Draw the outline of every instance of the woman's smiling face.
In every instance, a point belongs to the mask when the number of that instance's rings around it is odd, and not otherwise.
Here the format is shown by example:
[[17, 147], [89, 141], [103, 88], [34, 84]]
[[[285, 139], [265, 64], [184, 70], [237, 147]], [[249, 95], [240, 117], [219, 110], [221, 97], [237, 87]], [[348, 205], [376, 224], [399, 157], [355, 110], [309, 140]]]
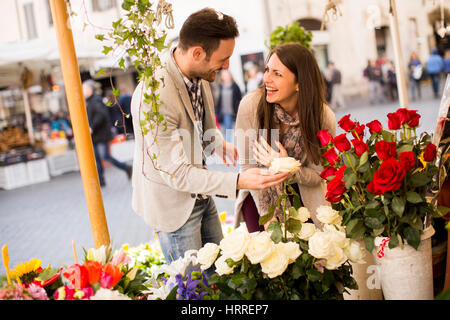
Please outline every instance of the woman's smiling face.
[[297, 100], [298, 83], [296, 82], [295, 75], [283, 64], [274, 52], [270, 58], [266, 66], [264, 74], [264, 83], [266, 90], [266, 99], [268, 103], [277, 103], [287, 111], [291, 110], [295, 107]]

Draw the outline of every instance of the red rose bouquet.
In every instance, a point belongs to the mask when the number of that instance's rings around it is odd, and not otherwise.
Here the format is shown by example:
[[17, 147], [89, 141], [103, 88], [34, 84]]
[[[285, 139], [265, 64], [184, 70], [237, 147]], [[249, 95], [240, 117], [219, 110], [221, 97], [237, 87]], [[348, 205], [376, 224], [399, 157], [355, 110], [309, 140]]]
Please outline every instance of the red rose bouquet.
[[438, 170], [435, 164], [436, 146], [430, 143], [431, 138], [426, 132], [417, 137], [416, 131], [420, 117], [417, 111], [400, 108], [396, 112], [388, 114], [388, 131], [376, 119], [364, 125], [350, 119], [350, 114], [343, 117], [337, 124], [346, 132], [333, 138], [326, 130], [321, 130], [317, 135], [323, 148], [323, 159], [324, 169], [320, 176], [327, 181], [326, 200], [331, 202], [334, 209], [340, 211], [348, 236], [352, 238], [363, 238], [369, 251], [373, 250], [375, 236], [390, 237], [389, 247], [393, 248], [407, 240], [408, 244], [417, 249], [424, 226], [425, 217], [441, 216], [437, 209], [427, 201], [425, 196]]

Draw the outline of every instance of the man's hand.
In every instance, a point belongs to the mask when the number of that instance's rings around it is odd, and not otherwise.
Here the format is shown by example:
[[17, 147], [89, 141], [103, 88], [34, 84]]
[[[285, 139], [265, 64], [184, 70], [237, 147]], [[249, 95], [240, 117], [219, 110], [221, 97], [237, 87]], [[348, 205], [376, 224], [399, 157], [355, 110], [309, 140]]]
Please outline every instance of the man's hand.
[[240, 173], [237, 185], [237, 189], [241, 189], [260, 190], [268, 188], [279, 184], [289, 177], [290, 173], [289, 172], [283, 173], [273, 174], [265, 169], [256, 168], [252, 168]]
[[215, 149], [215, 153], [220, 157], [221, 157], [224, 163], [227, 167], [231, 165], [236, 166], [236, 162], [238, 159], [238, 152], [236, 147], [232, 144], [224, 140], [222, 146]]

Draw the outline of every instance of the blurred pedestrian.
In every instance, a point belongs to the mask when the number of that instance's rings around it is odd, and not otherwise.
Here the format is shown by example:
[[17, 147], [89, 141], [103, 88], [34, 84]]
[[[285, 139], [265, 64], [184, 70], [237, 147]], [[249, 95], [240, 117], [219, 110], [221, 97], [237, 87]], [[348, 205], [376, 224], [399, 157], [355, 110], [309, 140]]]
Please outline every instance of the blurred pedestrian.
[[263, 81], [263, 74], [256, 65], [253, 65], [248, 71], [248, 77], [246, 85], [246, 93], [248, 93], [254, 91], [260, 87]]
[[376, 60], [369, 60], [369, 63], [364, 72], [364, 75], [368, 78], [369, 82], [369, 96], [370, 104], [373, 105], [377, 99], [379, 103], [382, 103], [384, 99], [383, 98], [382, 85], [381, 87], [382, 75], [381, 68], [377, 64]]
[[341, 73], [335, 66], [334, 62], [330, 61], [328, 65], [327, 75], [327, 79], [332, 87], [330, 105], [333, 110], [344, 109], [345, 107], [344, 99], [342, 94], [341, 85], [341, 77], [342, 79]]
[[395, 68], [392, 62], [393, 61], [388, 61], [387, 66], [388, 64], [386, 86], [388, 97], [391, 101], [394, 101], [398, 99], [397, 82], [395, 70]]
[[446, 78], [450, 73], [450, 49], [448, 49], [445, 51], [444, 66], [444, 74]]
[[120, 86], [119, 88], [119, 92], [120, 94], [118, 98], [118, 102], [121, 109], [122, 109], [124, 121], [125, 122], [124, 131], [128, 134], [133, 134], [133, 128], [131, 112], [131, 102], [132, 96], [128, 87], [124, 86]]
[[410, 80], [411, 82], [411, 88], [412, 100], [416, 100], [416, 88], [419, 100], [421, 99], [421, 82], [423, 75], [423, 67], [416, 53], [417, 52], [412, 52], [410, 58], [408, 66]]
[[242, 95], [241, 91], [239, 87], [234, 80], [231, 73], [227, 70], [222, 70], [220, 74], [220, 89], [219, 94], [218, 101], [215, 112], [219, 121], [225, 130], [233, 129], [233, 123], [235, 120], [239, 105]]
[[126, 172], [129, 179], [131, 178], [132, 170], [131, 166], [112, 157], [110, 153], [109, 144], [112, 138], [111, 123], [107, 107], [103, 102], [101, 96], [95, 93], [96, 87], [96, 82], [92, 80], [85, 80], [82, 85], [84, 98], [86, 99], [86, 107], [94, 151], [100, 184], [103, 188], [106, 184], [104, 176], [104, 169], [102, 161], [107, 161], [113, 165]]
[[440, 81], [441, 73], [443, 70], [444, 66], [444, 62], [442, 58], [439, 54], [437, 48], [434, 48], [427, 61], [427, 66], [426, 64], [427, 71], [431, 79], [434, 96], [436, 98], [440, 97], [439, 96], [439, 85]]
[[105, 92], [105, 96], [103, 101], [107, 106], [107, 111], [108, 111], [111, 124], [111, 128], [113, 135], [114, 136], [124, 133], [122, 112], [120, 110], [119, 106], [113, 93], [112, 89], [106, 89]]

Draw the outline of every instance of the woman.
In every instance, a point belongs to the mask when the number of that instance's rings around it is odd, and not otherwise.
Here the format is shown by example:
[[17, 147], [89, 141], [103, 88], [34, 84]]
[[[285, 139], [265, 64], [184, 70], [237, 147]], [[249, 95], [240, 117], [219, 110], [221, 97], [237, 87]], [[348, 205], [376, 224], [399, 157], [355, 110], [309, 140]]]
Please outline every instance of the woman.
[[220, 85], [220, 89], [218, 99], [215, 111], [218, 119], [220, 123], [224, 126], [226, 136], [227, 138], [227, 134], [226, 130], [230, 130], [233, 129], [233, 123], [235, 119], [238, 109], [239, 104], [242, 97], [241, 91], [239, 87], [234, 80], [231, 73], [227, 70], [222, 70], [220, 74], [221, 81]]
[[408, 66], [411, 84], [411, 88], [412, 100], [416, 100], [416, 96], [415, 92], [417, 88], [417, 90], [419, 101], [421, 98], [421, 81], [423, 74], [423, 68], [419, 59], [416, 53], [412, 51], [410, 58]]
[[[308, 49], [297, 43], [289, 43], [278, 46], [269, 53], [264, 75], [264, 86], [260, 89], [245, 96], [240, 104], [236, 122], [236, 134], [241, 170], [259, 166], [270, 167], [270, 159], [277, 156], [284, 157], [289, 156], [301, 161], [302, 165], [291, 179], [292, 185], [298, 192], [304, 205], [310, 211], [313, 222], [319, 227], [320, 223], [316, 217], [316, 208], [327, 203], [325, 199], [326, 184], [324, 180], [318, 175], [322, 172], [320, 142], [316, 135], [321, 129], [327, 129], [334, 137], [336, 130], [336, 122], [334, 113], [326, 104], [323, 79], [315, 58]], [[236, 226], [244, 219], [250, 232], [265, 230], [258, 223], [259, 217], [266, 214], [270, 205], [274, 204], [282, 192], [282, 184], [263, 191], [241, 190], [236, 203]], [[264, 142], [276, 140], [279, 133], [279, 142], [275, 142], [280, 152], [275, 151]], [[258, 138], [260, 132], [267, 133], [267, 139]], [[275, 211], [277, 218], [282, 217], [281, 209]]]

